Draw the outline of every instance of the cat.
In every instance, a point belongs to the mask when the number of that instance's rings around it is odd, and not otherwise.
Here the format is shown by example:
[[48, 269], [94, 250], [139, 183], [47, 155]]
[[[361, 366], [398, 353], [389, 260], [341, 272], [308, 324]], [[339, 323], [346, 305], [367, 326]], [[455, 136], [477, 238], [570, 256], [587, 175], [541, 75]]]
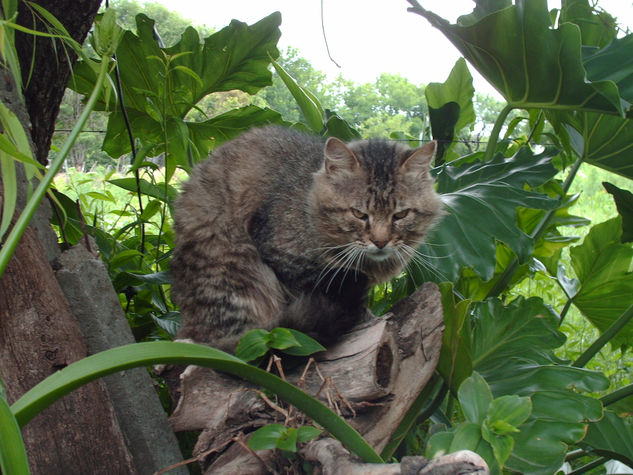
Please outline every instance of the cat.
[[434, 140], [416, 150], [396, 141], [376, 140], [358, 140], [347, 144], [336, 138], [324, 139], [279, 126], [253, 129], [219, 147], [195, 167], [175, 204], [176, 245], [170, 267], [172, 278], [172, 297], [181, 309], [182, 325], [177, 336], [232, 352], [242, 334], [253, 328], [289, 327], [308, 333], [323, 342], [331, 342], [366, 316], [366, 297], [371, 286], [397, 276], [415, 256], [415, 250], [441, 214], [441, 203], [428, 170], [437, 148]]

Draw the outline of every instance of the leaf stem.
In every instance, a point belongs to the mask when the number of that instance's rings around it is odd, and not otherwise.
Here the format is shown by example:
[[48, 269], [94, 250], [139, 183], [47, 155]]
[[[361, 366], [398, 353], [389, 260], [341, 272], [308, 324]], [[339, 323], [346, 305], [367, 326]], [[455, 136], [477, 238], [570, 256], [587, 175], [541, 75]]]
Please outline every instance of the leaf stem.
[[633, 319], [633, 305], [631, 305], [625, 312], [602, 333], [590, 347], [585, 350], [576, 361], [572, 363], [572, 367], [583, 367], [612, 339]]
[[36, 188], [10, 232], [5, 242], [0, 250], [0, 277], [3, 274], [20, 240], [54, 178], [64, 162], [94, 107], [101, 92], [106, 77], [109, 64], [109, 57], [104, 55], [101, 59], [100, 67], [95, 86], [83, 110], [60, 151], [51, 164], [41, 181]]
[[507, 103], [499, 114], [496, 120], [490, 135], [484, 156], [483, 161], [486, 162], [490, 161], [493, 157], [495, 152], [499, 136], [502, 128], [508, 115], [514, 108], [514, 107]]
[[[508, 286], [512, 278], [519, 267], [518, 257], [514, 257], [512, 261], [506, 268], [491, 290], [487, 294], [486, 298], [495, 297], [499, 296]], [[544, 216], [529, 236], [536, 242], [540, 238], [546, 229], [557, 210], [557, 207], [546, 212]], [[561, 203], [565, 197], [583, 161], [582, 156], [574, 164], [571, 168], [563, 184], [563, 193], [560, 199]]]
[[565, 317], [568, 312], [570, 307], [573, 302], [573, 298], [569, 298], [565, 304], [561, 312], [560, 313], [558, 326], [560, 327], [564, 321]]
[[633, 395], [633, 383], [632, 383], [608, 394], [600, 398], [600, 402], [601, 401], [605, 407], [627, 397]]
[[601, 457], [573, 471], [568, 474], [571, 475], [579, 475], [585, 473], [594, 468], [604, 465], [604, 464], [608, 459], [604, 457]]

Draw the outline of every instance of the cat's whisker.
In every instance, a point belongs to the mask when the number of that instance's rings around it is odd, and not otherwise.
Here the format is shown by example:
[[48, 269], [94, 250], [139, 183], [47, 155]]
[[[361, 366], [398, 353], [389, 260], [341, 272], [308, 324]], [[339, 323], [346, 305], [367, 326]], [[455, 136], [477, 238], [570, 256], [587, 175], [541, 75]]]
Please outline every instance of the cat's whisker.
[[[431, 264], [427, 259], [432, 258], [436, 258], [435, 256], [428, 256], [421, 253], [413, 247], [403, 244], [401, 248], [403, 252], [410, 259], [409, 264], [412, 264], [416, 266], [418, 270], [422, 271], [426, 270], [433, 275], [443, 281], [448, 281], [449, 279], [440, 271]], [[409, 265], [407, 266], [412, 278], [414, 278], [411, 272]], [[436, 257], [439, 258], [443, 257]]]
[[347, 254], [350, 252], [350, 248], [353, 243], [349, 243], [342, 246], [336, 246], [337, 248], [342, 247], [344, 248], [331, 257], [331, 261], [325, 266], [319, 274], [316, 282], [314, 286], [316, 288], [325, 277], [332, 271], [336, 269], [340, 269], [340, 264], [345, 262]]
[[340, 271], [342, 270], [344, 271], [339, 288], [339, 293], [342, 288], [343, 283], [349, 271], [356, 260], [359, 253], [363, 253], [361, 249], [354, 245], [352, 245], [346, 259], [339, 268], [330, 279], [326, 288], [326, 293], [329, 289], [334, 280]]

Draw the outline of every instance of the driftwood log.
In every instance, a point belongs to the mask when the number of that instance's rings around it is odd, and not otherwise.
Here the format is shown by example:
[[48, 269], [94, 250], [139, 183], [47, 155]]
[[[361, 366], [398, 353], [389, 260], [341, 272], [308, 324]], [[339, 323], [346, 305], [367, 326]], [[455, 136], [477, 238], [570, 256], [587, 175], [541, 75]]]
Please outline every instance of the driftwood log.
[[[386, 316], [371, 319], [356, 327], [327, 351], [316, 356], [315, 363], [290, 370], [283, 377], [319, 398], [344, 417], [378, 453], [384, 448], [407, 411], [433, 374], [439, 358], [444, 326], [440, 292], [434, 284], [427, 283], [409, 297], [400, 301]], [[256, 388], [243, 381], [201, 367], [188, 367], [180, 377], [181, 382], [179, 403], [170, 420], [174, 431], [202, 431], [193, 452], [206, 474], [256, 474], [294, 471], [273, 451], [250, 452], [246, 447], [247, 435], [263, 425], [274, 423], [305, 423], [303, 416], [275, 401], [271, 401]], [[302, 457], [317, 467], [317, 473], [364, 473], [422, 473], [426, 474], [455, 473], [488, 473], [485, 462], [475, 454], [468, 452], [455, 454], [432, 461], [419, 457], [404, 458], [401, 464], [374, 465], [365, 464], [348, 452], [337, 440], [326, 437], [311, 442], [301, 449]]]

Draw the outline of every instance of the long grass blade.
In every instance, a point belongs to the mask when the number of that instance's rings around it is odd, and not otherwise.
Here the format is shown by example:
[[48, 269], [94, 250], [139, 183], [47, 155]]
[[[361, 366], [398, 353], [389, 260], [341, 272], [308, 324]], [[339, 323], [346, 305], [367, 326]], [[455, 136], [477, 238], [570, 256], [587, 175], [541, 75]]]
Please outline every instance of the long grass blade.
[[3, 397], [0, 397], [0, 469], [1, 473], [9, 475], [28, 475], [30, 472], [27, 455], [22, 437], [20, 428], [9, 406]]
[[316, 421], [363, 460], [370, 463], [382, 463], [382, 460], [360, 435], [342, 419], [321, 402], [311, 397], [292, 385], [274, 375], [248, 364], [233, 356], [208, 346], [177, 342], [146, 342], [119, 347], [90, 356], [74, 363], [48, 377], [26, 393], [10, 407], [19, 424], [23, 426], [45, 408], [64, 395], [89, 382], [115, 372], [135, 367], [157, 364], [192, 364], [208, 367], [235, 375], [266, 388], [297, 408]]

